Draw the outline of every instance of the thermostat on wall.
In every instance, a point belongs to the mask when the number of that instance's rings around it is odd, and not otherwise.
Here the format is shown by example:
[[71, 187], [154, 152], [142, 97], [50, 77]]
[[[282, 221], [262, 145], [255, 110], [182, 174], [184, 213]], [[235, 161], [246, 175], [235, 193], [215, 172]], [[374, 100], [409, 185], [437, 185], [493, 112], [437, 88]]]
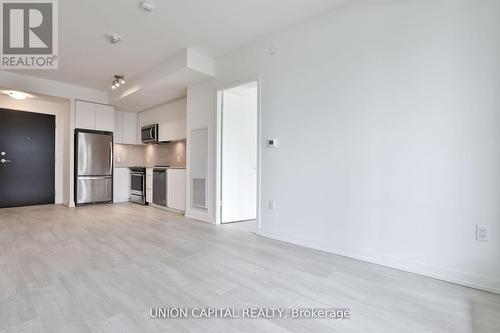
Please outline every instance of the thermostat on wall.
[[276, 139], [268, 139], [267, 142], [267, 147], [273, 148], [278, 146], [278, 140]]

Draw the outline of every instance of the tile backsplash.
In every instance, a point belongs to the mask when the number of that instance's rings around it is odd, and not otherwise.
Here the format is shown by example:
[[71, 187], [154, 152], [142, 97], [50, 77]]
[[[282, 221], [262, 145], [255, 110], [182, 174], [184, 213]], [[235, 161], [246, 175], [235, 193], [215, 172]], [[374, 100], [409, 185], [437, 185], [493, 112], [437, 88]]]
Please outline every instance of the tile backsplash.
[[114, 166], [144, 166], [144, 146], [134, 145], [114, 144]]
[[166, 144], [133, 145], [129, 145], [115, 144], [115, 149], [114, 156], [115, 166], [143, 166], [147, 167], [160, 166], [186, 167], [186, 140], [182, 140]]

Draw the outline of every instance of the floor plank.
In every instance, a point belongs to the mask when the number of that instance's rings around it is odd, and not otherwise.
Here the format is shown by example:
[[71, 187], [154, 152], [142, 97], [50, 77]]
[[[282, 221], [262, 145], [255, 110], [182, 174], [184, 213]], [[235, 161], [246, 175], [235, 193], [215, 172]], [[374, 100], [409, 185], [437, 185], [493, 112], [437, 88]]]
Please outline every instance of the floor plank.
[[[472, 333], [500, 331], [500, 296], [416, 275], [256, 236], [251, 222], [240, 226], [233, 224], [215, 226], [191, 220], [167, 211], [130, 204], [107, 205], [72, 209], [56, 205], [0, 209], [0, 333], [15, 332], [312, 332], [454, 332]], [[221, 320], [179, 319], [161, 320], [149, 318], [149, 307], [294, 307], [351, 308], [353, 317], [349, 320], [243, 319]]]

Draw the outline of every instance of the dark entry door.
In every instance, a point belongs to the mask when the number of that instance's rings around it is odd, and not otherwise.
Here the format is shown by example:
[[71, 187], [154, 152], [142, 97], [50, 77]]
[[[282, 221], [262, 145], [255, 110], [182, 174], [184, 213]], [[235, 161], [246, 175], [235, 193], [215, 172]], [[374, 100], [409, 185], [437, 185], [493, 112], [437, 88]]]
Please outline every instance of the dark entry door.
[[55, 200], [55, 116], [51, 115], [20, 111], [9, 110], [0, 108], [0, 208], [7, 207], [47, 204], [53, 204]]

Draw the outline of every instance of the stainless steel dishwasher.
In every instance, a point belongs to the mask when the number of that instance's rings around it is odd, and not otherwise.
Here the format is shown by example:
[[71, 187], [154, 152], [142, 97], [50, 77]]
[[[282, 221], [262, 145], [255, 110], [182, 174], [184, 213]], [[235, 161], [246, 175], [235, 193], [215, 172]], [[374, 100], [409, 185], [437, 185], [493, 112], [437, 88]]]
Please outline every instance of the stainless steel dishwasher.
[[167, 207], [167, 179], [166, 175], [167, 169], [153, 169], [153, 203], [157, 205], [163, 206]]

